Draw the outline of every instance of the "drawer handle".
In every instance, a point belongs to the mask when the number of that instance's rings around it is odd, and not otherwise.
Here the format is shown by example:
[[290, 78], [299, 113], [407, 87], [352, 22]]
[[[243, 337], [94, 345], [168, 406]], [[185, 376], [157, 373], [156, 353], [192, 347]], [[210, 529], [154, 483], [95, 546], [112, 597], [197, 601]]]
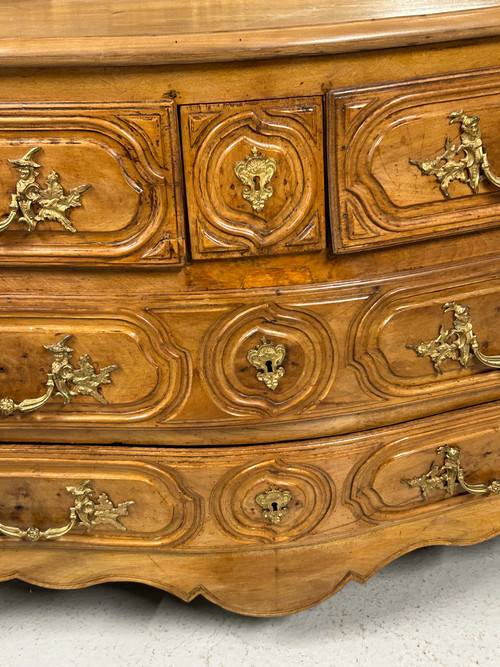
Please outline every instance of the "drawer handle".
[[134, 504], [134, 501], [127, 501], [120, 503], [115, 507], [106, 493], [99, 494], [97, 503], [91, 499], [95, 492], [90, 485], [90, 480], [86, 480], [75, 486], [67, 486], [66, 491], [76, 497], [75, 504], [69, 509], [69, 523], [63, 527], [47, 529], [43, 531], [34, 526], [23, 529], [4, 525], [0, 523], [0, 533], [7, 536], [34, 542], [42, 538], [48, 540], [57, 539], [67, 534], [76, 526], [82, 525], [86, 527], [88, 533], [97, 525], [109, 524], [121, 531], [126, 531], [126, 527], [119, 523], [119, 518], [128, 515], [128, 507]]
[[484, 355], [480, 350], [476, 335], [473, 333], [469, 305], [460, 305], [453, 301], [444, 304], [443, 308], [445, 313], [450, 311], [454, 313], [453, 329], [448, 329], [442, 324], [437, 338], [428, 342], [422, 342], [417, 345], [407, 345], [407, 348], [415, 351], [419, 357], [429, 356], [437, 373], [442, 374], [441, 366], [444, 360], [449, 359], [459, 362], [466, 369], [473, 354], [484, 365], [494, 368], [500, 368], [500, 355], [494, 356]]
[[285, 373], [285, 371], [281, 364], [283, 363], [286, 355], [286, 347], [282, 344], [274, 345], [274, 343], [267, 341], [264, 335], [262, 339], [262, 344], [248, 351], [246, 360], [258, 370], [257, 375], [258, 380], [263, 382], [269, 389], [274, 390], [277, 388], [279, 381]]
[[234, 168], [235, 174], [245, 187], [243, 188], [242, 195], [245, 200], [249, 201], [254, 211], [260, 213], [266, 202], [273, 194], [273, 188], [268, 184], [276, 172], [277, 164], [275, 158], [266, 158], [264, 154], [259, 154], [257, 147], [251, 147], [251, 155], [245, 157], [245, 160], [237, 162]]
[[465, 473], [460, 462], [461, 450], [457, 446], [444, 445], [436, 449], [437, 454], [444, 454], [444, 463], [440, 466], [433, 462], [429, 471], [421, 476], [410, 479], [401, 479], [402, 483], [406, 483], [411, 488], [419, 487], [423, 497], [428, 500], [431, 489], [443, 490], [452, 496], [458, 485], [468, 493], [481, 495], [491, 493], [496, 494], [500, 494], [500, 480], [494, 479], [485, 484], [470, 484], [465, 481]]
[[111, 383], [110, 373], [119, 368], [116, 364], [107, 366], [98, 371], [94, 367], [88, 354], [81, 355], [79, 362], [79, 367], [75, 369], [70, 362], [74, 350], [65, 344], [73, 335], [69, 334], [53, 345], [44, 345], [44, 348], [52, 352], [54, 356], [51, 371], [47, 374], [46, 391], [42, 396], [36, 398], [24, 400], [16, 404], [13, 399], [5, 397], [0, 400], [0, 414], [6, 417], [17, 411], [24, 413], [31, 412], [43, 406], [53, 395], [62, 397], [64, 404], [68, 404], [74, 396], [81, 395], [90, 396], [102, 404], [107, 404], [107, 401], [100, 392], [100, 385]]
[[255, 499], [257, 504], [262, 508], [263, 517], [272, 523], [276, 524], [280, 522], [283, 517], [288, 511], [288, 507], [287, 506], [292, 497], [290, 491], [280, 489], [274, 485], [271, 485], [269, 489], [266, 491], [257, 495]]
[[0, 221], [0, 232], [4, 231], [15, 222], [25, 223], [29, 232], [35, 231], [38, 222], [46, 220], [59, 222], [68, 231], [77, 232], [66, 215], [68, 209], [81, 206], [80, 195], [91, 186], [87, 184], [73, 188], [65, 195], [63, 189], [58, 180], [59, 176], [55, 171], [51, 171], [47, 177], [45, 191], [36, 180], [39, 174], [36, 170], [40, 165], [33, 161], [32, 157], [35, 152], [39, 151], [41, 147], [33, 147], [22, 158], [8, 161], [18, 170], [20, 176], [11, 200], [10, 213], [4, 220]]
[[[479, 183], [484, 177], [496, 186], [500, 188], [500, 179], [491, 172], [487, 155], [484, 149], [478, 124], [480, 119], [476, 116], [469, 116], [462, 110], [449, 113], [450, 124], [460, 123], [460, 144], [457, 148], [448, 136], [446, 139], [444, 152], [436, 158], [431, 158], [421, 161], [410, 159], [410, 163], [417, 166], [425, 176], [435, 175], [440, 184], [440, 189], [446, 198], [450, 197], [448, 189], [450, 184], [455, 180], [468, 184], [475, 195], [478, 193]], [[457, 161], [458, 154], [465, 154], [462, 158]]]

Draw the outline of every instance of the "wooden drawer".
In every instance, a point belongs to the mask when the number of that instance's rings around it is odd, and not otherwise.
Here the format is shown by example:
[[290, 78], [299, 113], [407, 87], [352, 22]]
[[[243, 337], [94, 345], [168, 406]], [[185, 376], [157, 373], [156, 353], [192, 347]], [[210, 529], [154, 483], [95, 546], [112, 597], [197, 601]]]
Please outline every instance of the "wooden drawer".
[[[329, 134], [328, 154], [331, 200], [330, 208], [335, 249], [340, 253], [374, 248], [451, 235], [498, 226], [500, 218], [500, 180], [492, 172], [500, 173], [500, 143], [498, 139], [498, 127], [500, 123], [500, 72], [492, 69], [488, 74], [480, 73], [410, 81], [403, 83], [333, 91], [327, 97]], [[490, 166], [482, 156], [486, 151]], [[464, 115], [452, 115], [463, 110]], [[447, 137], [451, 141], [446, 149]]]
[[182, 139], [186, 181], [187, 200], [193, 258], [197, 259], [308, 252], [325, 248], [323, 164], [322, 97], [313, 97], [238, 103], [189, 105], [181, 108]]
[[0, 178], [3, 185], [0, 195], [0, 263], [20, 264], [24, 266], [45, 264], [98, 265], [124, 264], [177, 266], [184, 261], [184, 239], [181, 198], [179, 194], [178, 152], [176, 120], [172, 102], [142, 103], [62, 104], [0, 105]]
[[469, 266], [454, 280], [446, 270], [389, 280], [383, 283], [333, 284], [315, 288], [250, 289], [215, 293], [208, 300], [205, 293], [169, 293], [94, 297], [66, 295], [53, 298], [40, 294], [0, 298], [0, 331], [3, 337], [0, 358], [0, 432], [3, 440], [39, 441], [42, 426], [45, 441], [62, 442], [157, 444], [249, 444], [283, 439], [316, 437], [376, 427], [500, 399], [498, 315], [500, 284], [491, 267]]
[[[498, 421], [499, 403], [444, 415], [373, 431], [325, 439], [250, 447], [200, 448], [179, 448], [46, 446], [0, 445], [0, 578], [21, 578], [44, 586], [77, 587], [119, 578], [156, 585], [189, 600], [200, 593], [226, 607], [243, 613], [270, 615], [297, 611], [328, 597], [352, 578], [363, 582], [387, 562], [409, 550], [434, 543], [466, 544], [498, 534], [500, 513], [499, 485], [491, 482], [500, 475]], [[434, 460], [433, 485], [426, 499], [417, 483], [430, 472]], [[78, 520], [69, 530], [72, 508]]]

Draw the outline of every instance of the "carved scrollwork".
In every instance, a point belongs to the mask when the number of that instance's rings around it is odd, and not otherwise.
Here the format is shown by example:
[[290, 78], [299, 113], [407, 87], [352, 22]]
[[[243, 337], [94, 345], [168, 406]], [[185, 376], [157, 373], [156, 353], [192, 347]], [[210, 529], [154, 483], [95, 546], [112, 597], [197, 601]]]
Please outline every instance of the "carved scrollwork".
[[[213, 400], [225, 411], [235, 415], [275, 415], [293, 411], [297, 414], [320, 402], [322, 397], [326, 395], [334, 379], [336, 358], [333, 335], [325, 321], [314, 312], [288, 305], [284, 306], [272, 302], [237, 308], [222, 315], [213, 325], [202, 343], [200, 353], [202, 378]], [[287, 361], [286, 372], [282, 365], [286, 357]], [[267, 342], [258, 344], [264, 336]]]
[[211, 509], [221, 529], [241, 541], [257, 541], [267, 543], [279, 543], [300, 539], [314, 530], [333, 509], [335, 498], [335, 488], [331, 479], [326, 472], [315, 466], [275, 460], [249, 464], [237, 470], [232, 470], [218, 482], [211, 496]]
[[322, 98], [315, 97], [296, 100], [219, 104], [188, 105], [180, 110], [185, 139], [184, 157], [189, 175], [186, 185], [193, 258], [202, 259], [219, 256], [238, 257], [245, 255], [297, 253], [323, 249], [325, 226], [322, 163]]

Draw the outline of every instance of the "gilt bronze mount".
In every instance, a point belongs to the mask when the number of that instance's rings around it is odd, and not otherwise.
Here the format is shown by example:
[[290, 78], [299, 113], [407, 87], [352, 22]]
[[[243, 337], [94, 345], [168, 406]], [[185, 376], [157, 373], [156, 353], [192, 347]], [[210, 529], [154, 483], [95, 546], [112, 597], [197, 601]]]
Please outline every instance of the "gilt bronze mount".
[[[448, 188], [454, 180], [468, 184], [474, 194], [478, 193], [479, 184], [482, 180], [486, 179], [494, 185], [500, 188], [500, 178], [494, 175], [491, 171], [486, 151], [484, 149], [479, 126], [479, 117], [472, 115], [468, 115], [461, 110], [451, 112], [448, 117], [451, 124], [460, 123], [460, 143], [457, 147], [448, 136], [446, 139], [444, 152], [439, 156], [421, 161], [410, 159], [410, 163], [418, 167], [425, 176], [434, 175], [439, 182], [441, 191], [446, 198], [450, 197]], [[457, 160], [461, 153], [464, 156]]]

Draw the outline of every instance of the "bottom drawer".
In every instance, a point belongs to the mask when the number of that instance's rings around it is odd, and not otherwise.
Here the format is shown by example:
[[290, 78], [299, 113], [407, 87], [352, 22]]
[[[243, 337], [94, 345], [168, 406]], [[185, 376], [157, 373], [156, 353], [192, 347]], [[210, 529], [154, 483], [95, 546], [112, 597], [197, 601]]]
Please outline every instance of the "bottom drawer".
[[0, 579], [19, 578], [41, 585], [72, 588], [109, 580], [133, 580], [161, 587], [188, 601], [200, 593], [227, 608], [246, 614], [269, 616], [294, 612], [313, 605], [336, 591], [351, 578], [363, 582], [386, 563], [409, 550], [431, 544], [469, 544], [500, 534], [500, 453], [498, 429], [499, 402], [402, 425], [325, 440], [234, 448], [167, 448], [0, 445]]

